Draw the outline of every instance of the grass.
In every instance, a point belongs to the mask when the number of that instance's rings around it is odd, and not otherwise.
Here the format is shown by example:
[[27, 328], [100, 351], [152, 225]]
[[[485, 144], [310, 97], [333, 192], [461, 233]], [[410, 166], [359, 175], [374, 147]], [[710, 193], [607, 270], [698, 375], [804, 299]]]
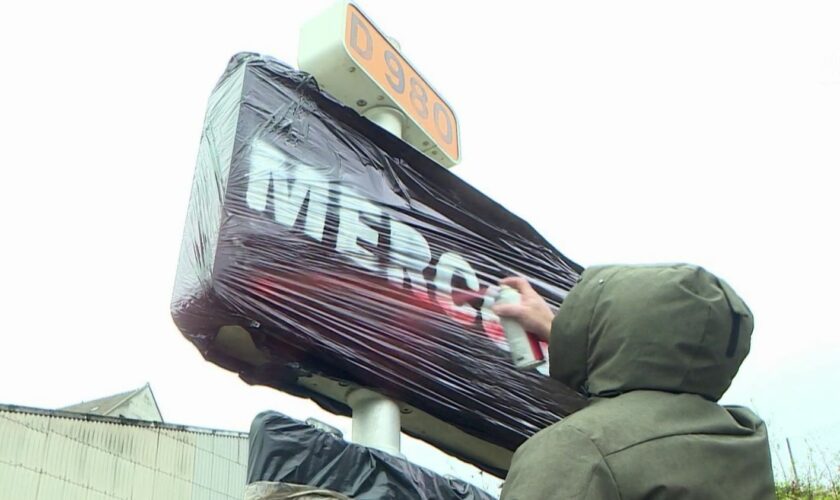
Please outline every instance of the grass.
[[794, 476], [793, 467], [780, 466], [783, 462], [783, 456], [778, 446], [774, 458], [777, 462], [777, 477], [776, 492], [778, 500], [798, 499], [819, 500], [827, 499], [840, 500], [840, 453], [832, 457], [822, 452], [816, 453], [814, 447], [808, 446], [808, 463], [796, 463], [795, 466], [797, 471]]
[[840, 490], [837, 485], [831, 486], [826, 486], [818, 484], [812, 484], [808, 483], [798, 484], [794, 482], [788, 483], [777, 483], [776, 488], [776, 495], [778, 500], [808, 499], [809, 500], [829, 500], [840, 499]]

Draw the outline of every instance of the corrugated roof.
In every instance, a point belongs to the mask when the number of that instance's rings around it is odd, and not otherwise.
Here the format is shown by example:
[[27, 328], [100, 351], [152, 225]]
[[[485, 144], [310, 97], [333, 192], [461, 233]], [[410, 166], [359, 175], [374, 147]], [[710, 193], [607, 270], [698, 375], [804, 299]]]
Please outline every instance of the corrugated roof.
[[116, 417], [139, 418], [164, 422], [153, 391], [148, 383], [137, 389], [89, 401], [83, 402], [62, 408], [60, 409], [65, 411]]
[[113, 417], [72, 411], [43, 409], [4, 404], [0, 404], [0, 412], [6, 412], [30, 414], [74, 420], [99, 422], [138, 427], [166, 429], [176, 431], [206, 435], [219, 435], [233, 437], [248, 438], [248, 432], [224, 430], [199, 427], [133, 419], [122, 417]]
[[102, 415], [107, 415], [109, 411], [113, 409], [131, 397], [142, 392], [146, 386], [125, 392], [93, 400], [89, 401], [85, 401], [66, 407], [60, 408], [60, 410], [72, 412], [93, 414]]

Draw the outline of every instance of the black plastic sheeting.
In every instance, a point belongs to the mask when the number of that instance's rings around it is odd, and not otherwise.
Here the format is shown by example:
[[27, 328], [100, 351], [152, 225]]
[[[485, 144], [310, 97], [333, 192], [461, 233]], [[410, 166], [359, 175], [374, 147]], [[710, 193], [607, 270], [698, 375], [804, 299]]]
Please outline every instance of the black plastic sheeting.
[[379, 500], [384, 499], [417, 500], [493, 500], [493, 496], [470, 484], [456, 479], [446, 478], [403, 459], [378, 450], [350, 443], [330, 434], [276, 412], [264, 412], [257, 416], [251, 425], [247, 483], [270, 481], [308, 485], [341, 493], [357, 500]]
[[[581, 268], [565, 257], [526, 223], [439, 165], [319, 90], [313, 78], [271, 58], [254, 54], [236, 55], [210, 98], [182, 245], [171, 310], [175, 323], [206, 359], [238, 373], [245, 381], [312, 398], [330, 411], [349, 415], [350, 408], [299, 385], [299, 377], [314, 373], [367, 387], [426, 412], [478, 438], [512, 451], [536, 432], [584, 406], [584, 398], [537, 370], [519, 371], [513, 366], [498, 319], [491, 310], [500, 277], [524, 275], [555, 308], [578, 278]], [[216, 341], [221, 327], [238, 326], [249, 333], [260, 355], [245, 354]], [[501, 475], [505, 472], [462, 454], [462, 458]], [[451, 447], [428, 436], [417, 436], [447, 450]], [[547, 211], [560, 201], [546, 200]]]

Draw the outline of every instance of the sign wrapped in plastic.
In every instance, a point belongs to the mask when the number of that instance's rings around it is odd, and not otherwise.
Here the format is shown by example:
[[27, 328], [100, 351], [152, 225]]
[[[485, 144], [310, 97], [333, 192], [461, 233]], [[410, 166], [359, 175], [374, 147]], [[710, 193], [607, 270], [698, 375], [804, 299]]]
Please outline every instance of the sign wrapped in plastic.
[[[236, 55], [210, 98], [186, 223], [171, 310], [177, 326], [208, 360], [239, 373], [244, 380], [308, 397], [334, 412], [349, 414], [344, 392], [357, 386], [370, 388], [401, 403], [404, 430], [489, 471], [503, 473], [515, 448], [534, 433], [583, 406], [583, 398], [539, 371], [515, 369], [498, 318], [490, 311], [502, 276], [523, 275], [557, 308], [582, 269], [553, 248], [532, 227], [439, 165], [319, 90], [314, 79], [264, 55]], [[558, 200], [545, 200], [548, 211]]]
[[348, 443], [342, 439], [276, 412], [265, 412], [255, 417], [250, 430], [247, 484], [251, 484], [268, 481], [301, 485], [338, 492], [356, 500], [401, 499], [434, 500], [493, 500], [493, 496], [466, 482], [447, 478], [400, 458], [378, 450]]

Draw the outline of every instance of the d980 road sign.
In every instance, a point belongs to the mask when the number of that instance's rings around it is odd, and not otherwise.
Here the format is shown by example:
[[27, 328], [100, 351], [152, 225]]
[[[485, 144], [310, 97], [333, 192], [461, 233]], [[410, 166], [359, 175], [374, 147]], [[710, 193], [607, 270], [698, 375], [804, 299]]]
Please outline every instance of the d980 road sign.
[[444, 166], [451, 167], [460, 162], [460, 152], [458, 123], [454, 113], [446, 102], [402, 55], [397, 47], [386, 38], [361, 11], [357, 6], [349, 2], [340, 2], [306, 24], [301, 31], [299, 58], [300, 69], [314, 75], [322, 87], [347, 105], [361, 112], [380, 106], [394, 107], [402, 111], [407, 118], [403, 132], [403, 140]]

